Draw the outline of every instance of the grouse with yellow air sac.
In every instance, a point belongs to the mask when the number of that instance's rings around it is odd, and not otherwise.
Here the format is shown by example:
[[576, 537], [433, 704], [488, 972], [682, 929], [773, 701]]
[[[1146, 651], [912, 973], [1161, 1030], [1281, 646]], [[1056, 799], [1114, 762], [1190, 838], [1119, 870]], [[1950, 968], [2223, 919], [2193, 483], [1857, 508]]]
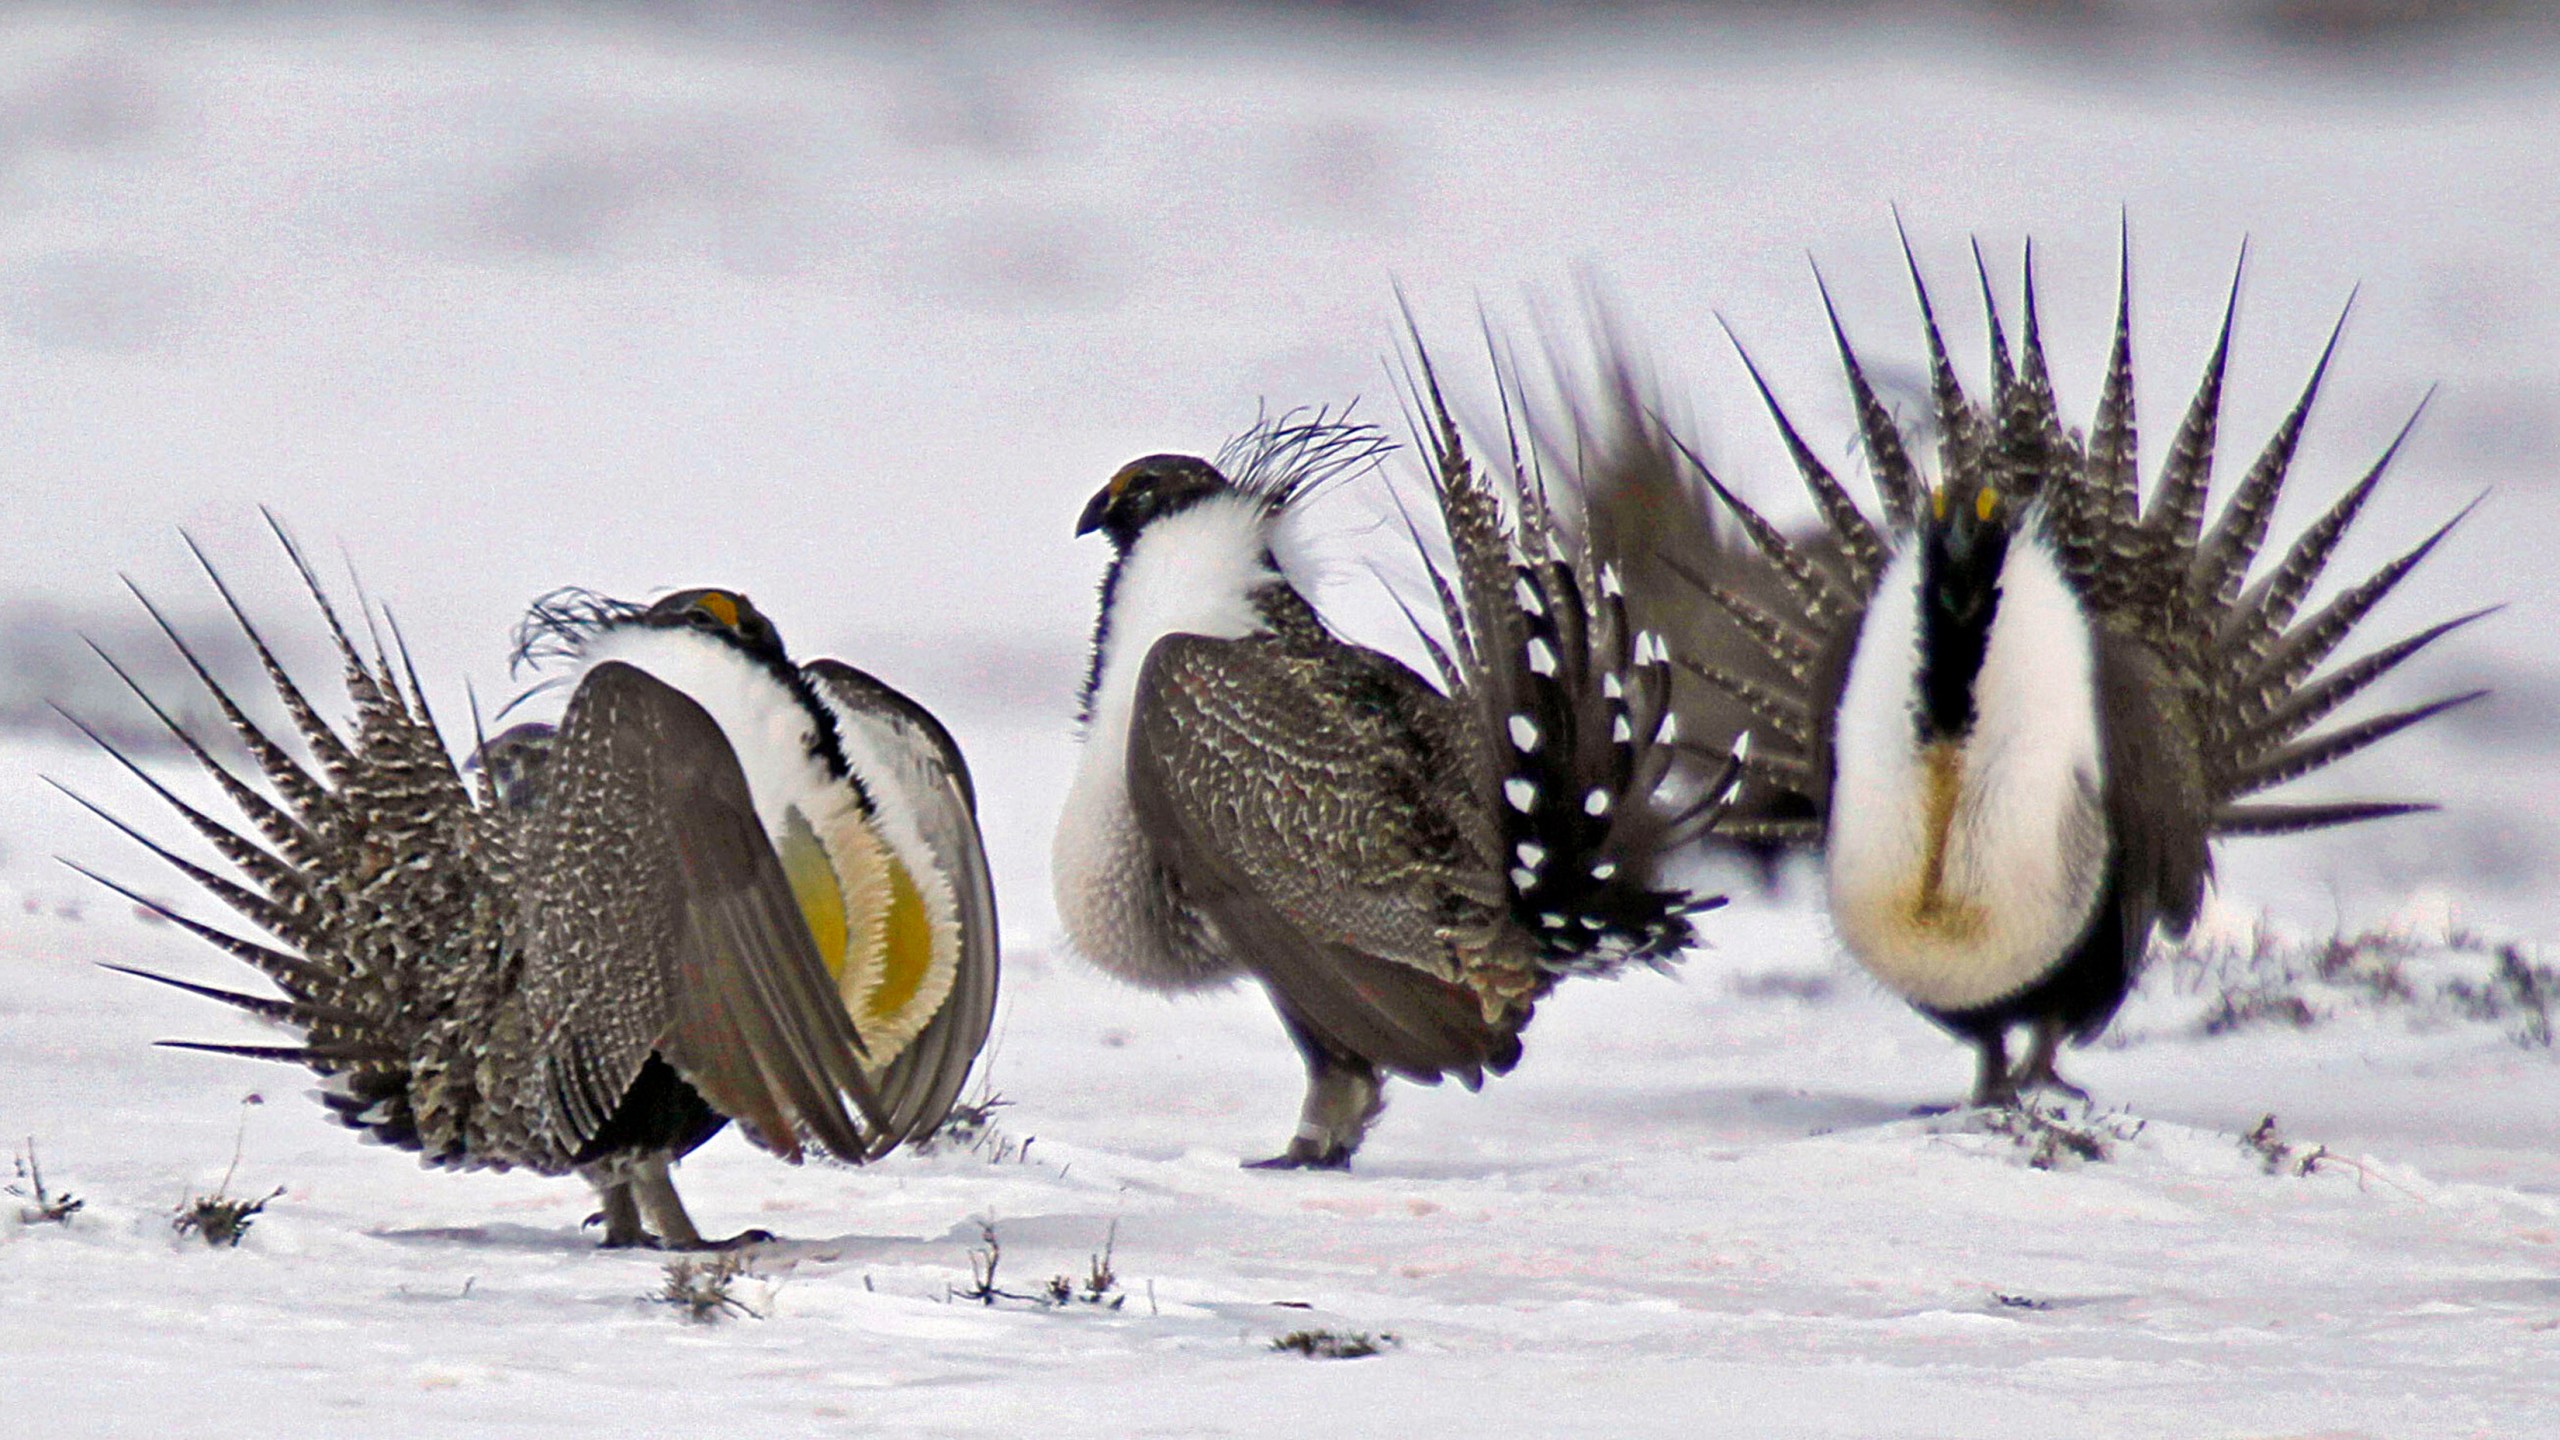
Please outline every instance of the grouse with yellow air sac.
[[[342, 658], [356, 724], [346, 735], [320, 716], [238, 607], [231, 605], [317, 766], [306, 766], [259, 729], [171, 628], [169, 634], [255, 760], [269, 791], [237, 775], [172, 722], [168, 727], [249, 822], [235, 830], [132, 767], [244, 876], [244, 885], [190, 863], [112, 815], [109, 819], [271, 936], [275, 945], [244, 939], [106, 882], [262, 971], [283, 994], [269, 998], [168, 979], [297, 1033], [298, 1044], [185, 1047], [302, 1063], [324, 1077], [323, 1099], [342, 1122], [441, 1166], [582, 1174], [601, 1192], [606, 1245], [703, 1246], [667, 1168], [734, 1119], [756, 1144], [795, 1163], [811, 1150], [857, 1164], [932, 1129], [946, 1114], [987, 1034], [998, 974], [995, 916], [967, 768], [947, 731], [906, 697], [838, 661], [792, 665], [771, 622], [735, 591], [690, 589], [643, 607], [564, 591], [537, 603], [520, 636], [520, 654], [561, 666], [569, 695], [557, 725], [521, 724], [480, 746], [477, 782], [456, 765], [407, 663], [362, 655], [295, 552]], [[164, 722], [173, 707], [133, 686]]]
[[[2138, 480], [2127, 260], [2103, 389], [2087, 434], [2065, 428], [2046, 366], [2030, 266], [2015, 364], [1983, 273], [1994, 388], [1987, 404], [1965, 396], [1912, 259], [1927, 347], [1938, 455], [1932, 484], [1831, 316], [1884, 521], [1865, 515], [1751, 372], [1824, 523], [1818, 542], [1790, 539], [1698, 463], [1697, 474], [1749, 539], [1751, 550], [1684, 557], [1694, 604], [1726, 628], [1679, 658], [1750, 712], [1754, 776], [1773, 803], [1727, 824], [1729, 836], [1820, 847], [1834, 928], [1855, 958], [1917, 1008], [1979, 1049], [1976, 1103], [2002, 1103], [2036, 1087], [2077, 1093], [2055, 1071], [2059, 1044], [2101, 1033], [2131, 987], [2156, 929], [2180, 935], [2199, 913], [2215, 838], [2311, 830], [2431, 809], [2411, 801], [2261, 801], [2254, 797], [2481, 696], [2462, 692], [2323, 730], [2322, 723], [2379, 679], [2486, 609], [2439, 621], [2359, 658], [2324, 669], [2351, 632], [2452, 529], [2453, 520], [2318, 607], [2305, 603], [2398, 449], [2398, 441], [2259, 574], [2251, 576], [2338, 336], [2333, 333], [2295, 404], [2212, 515], [2207, 506], [2237, 294], [2147, 499]], [[1774, 606], [1726, 577], [1755, 562], [1787, 600]], [[2031, 1052], [2012, 1070], [2005, 1036], [2020, 1024], [2032, 1032]]]

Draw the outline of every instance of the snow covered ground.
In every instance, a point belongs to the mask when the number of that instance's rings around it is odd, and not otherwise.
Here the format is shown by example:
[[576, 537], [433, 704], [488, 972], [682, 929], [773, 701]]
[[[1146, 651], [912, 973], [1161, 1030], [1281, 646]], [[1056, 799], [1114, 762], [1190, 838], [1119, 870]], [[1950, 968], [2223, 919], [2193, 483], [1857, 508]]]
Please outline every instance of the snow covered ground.
[[[1988, 46], [1961, 26], [1568, 28], [1461, 46], [1369, 32], [950, 18], [753, 31], [662, 21], [15, 10], [0, 20], [0, 577], [0, 1139], [89, 1203], [64, 1229], [0, 1213], [0, 1395], [52, 1435], [247, 1426], [303, 1434], [653, 1433], [740, 1420], [777, 1433], [1025, 1433], [2524, 1435], [2560, 1433], [2560, 1075], [2518, 1007], [2475, 1018], [2451, 987], [2493, 985], [2475, 935], [2547, 964], [2560, 845], [2560, 547], [2551, 458], [2560, 451], [2560, 57], [2520, 44], [2350, 62], [2267, 48]], [[1819, 258], [1864, 349], [1908, 374], [1917, 354], [1887, 204], [1897, 201], [1944, 292], [1960, 294], [1967, 232], [2003, 258], [2032, 232], [2065, 396], [2095, 393], [2120, 209], [2135, 231], [2138, 348], [2155, 442], [2202, 359], [2238, 241], [2252, 241], [2226, 434], [2254, 446], [2290, 398], [2350, 286], [2364, 288], [2281, 528], [2309, 514], [2377, 452], [2430, 383], [2443, 386], [2347, 562], [2372, 565], [2486, 486], [2491, 499], [2381, 618], [2402, 627], [2492, 599], [2515, 603], [2388, 688], [2405, 699], [2485, 680], [2498, 698], [2359, 760], [2333, 790], [2442, 796], [2443, 816], [2226, 852], [2214, 936], [2242, 948], [2258, 916], [2295, 942], [2398, 924], [2408, 1001], [2349, 975], [2299, 987], [2316, 1020], [2210, 1034], [2211, 967], [2161, 967], [2110, 1043], [2076, 1057], [2108, 1154], [2036, 1169], [2018, 1141], [1912, 1109], [1961, 1092], [1967, 1057], [1840, 963], [1801, 894], [1736, 905], [1678, 975], [1567, 987], [1541, 1014], [1522, 1070], [1478, 1096], [1403, 1088], [1353, 1176], [1244, 1174], [1290, 1123], [1297, 1066], [1265, 1004], [1247, 994], [1174, 1005], [1113, 987], [1056, 950], [1045, 863], [1100, 554], [1067, 536], [1084, 496], [1132, 454], [1213, 446], [1260, 404], [1382, 396], [1397, 283], [1454, 353], [1482, 302], [1514, 325], [1571, 310], [1585, 268], [1651, 345], [1718, 461], [1759, 496], [1785, 496], [1784, 461], [1712, 325], [1729, 317], [1812, 432], [1847, 433], [1803, 257]], [[212, 1007], [92, 969], [101, 958], [220, 976], [224, 962], [54, 866], [57, 852], [169, 887], [38, 773], [147, 813], [147, 798], [40, 718], [44, 694], [124, 715], [61, 638], [82, 627], [147, 655], [116, 572], [203, 615], [174, 526], [193, 530], [282, 629], [299, 623], [257, 506], [268, 502], [397, 611], [445, 710], [510, 692], [503, 635], [529, 596], [567, 582], [631, 594], [716, 580], [749, 589], [801, 651], [844, 653], [941, 709], [976, 763], [1008, 926], [1007, 994], [986, 1082], [1010, 1101], [978, 1151], [793, 1172], [724, 1137], [681, 1174], [704, 1224], [783, 1233], [736, 1292], [764, 1315], [697, 1327], [657, 1304], [658, 1260], [593, 1252], [575, 1182], [433, 1175], [327, 1127], [293, 1073], [146, 1046], [235, 1033]], [[1082, 1277], [1109, 1236], [1122, 1307], [958, 1302], [986, 1221], [1003, 1244], [1002, 1289]], [[235, 1195], [285, 1189], [235, 1252], [170, 1233], [170, 1207], [220, 1182], [241, 1134]], [[1268, 1344], [1311, 1327], [1398, 1337], [1377, 1359], [1311, 1363]], [[2244, 1143], [2269, 1113], [2289, 1150]]]

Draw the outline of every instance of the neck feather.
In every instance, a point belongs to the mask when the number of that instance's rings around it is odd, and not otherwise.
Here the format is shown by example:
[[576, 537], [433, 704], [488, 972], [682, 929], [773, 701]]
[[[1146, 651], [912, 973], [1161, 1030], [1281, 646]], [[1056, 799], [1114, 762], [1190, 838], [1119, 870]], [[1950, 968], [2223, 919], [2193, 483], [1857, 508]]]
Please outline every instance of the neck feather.
[[589, 640], [579, 653], [580, 672], [610, 660], [632, 665], [689, 697], [706, 710], [725, 734], [746, 778], [758, 816], [769, 836], [782, 834], [784, 811], [795, 804], [812, 816], [839, 805], [868, 803], [848, 777], [833, 719], [794, 672], [777, 673], [777, 667], [715, 637], [692, 629], [634, 626], [610, 628]]
[[1215, 496], [1153, 523], [1115, 558], [1104, 580], [1082, 709], [1090, 746], [1111, 738], [1124, 739], [1140, 671], [1157, 641], [1170, 634], [1193, 634], [1232, 639], [1268, 628], [1253, 599], [1258, 591], [1282, 579], [1269, 550], [1274, 512], [1259, 498], [1238, 494]]

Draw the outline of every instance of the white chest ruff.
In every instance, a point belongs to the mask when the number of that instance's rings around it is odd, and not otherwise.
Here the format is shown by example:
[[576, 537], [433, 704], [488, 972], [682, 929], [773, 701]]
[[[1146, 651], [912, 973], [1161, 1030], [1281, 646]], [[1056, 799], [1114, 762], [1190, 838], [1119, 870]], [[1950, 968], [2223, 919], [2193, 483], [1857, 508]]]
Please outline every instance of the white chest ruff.
[[1270, 515], [1258, 501], [1221, 495], [1148, 526], [1126, 555], [1114, 588], [1084, 749], [1053, 840], [1052, 875], [1056, 907], [1070, 945], [1095, 965], [1125, 980], [1155, 989], [1185, 990], [1225, 983], [1236, 967], [1179, 942], [1167, 923], [1162, 870], [1131, 809], [1128, 785], [1128, 747], [1140, 673], [1157, 641], [1177, 633], [1236, 639], [1267, 628], [1250, 597], [1279, 576], [1269, 558]]
[[820, 687], [821, 700], [833, 712], [849, 768], [869, 786], [875, 807], [867, 823], [844, 826], [826, 840], [826, 855], [844, 903], [848, 938], [837, 986], [866, 1044], [866, 1069], [878, 1075], [908, 1047], [941, 1010], [957, 983], [963, 942], [955, 877], [919, 828], [917, 794], [938, 780], [904, 753], [894, 734], [835, 701]]
[[1917, 1005], [1950, 1013], [1980, 1008], [2017, 994], [2050, 974], [2086, 929], [2100, 891], [2108, 846], [2102, 804], [2103, 771], [2090, 622], [2042, 544], [2023, 533], [2010, 545], [1984, 662], [1974, 689], [1976, 721], [1965, 741], [1921, 747], [1918, 737], [1920, 643], [1918, 563], [1909, 553], [1894, 560], [1879, 586], [1856, 644], [1835, 724], [1835, 780], [1827, 828], [1826, 873], [1831, 914], [1842, 943], [1876, 976]]
[[726, 736], [744, 774], [759, 822], [770, 839], [783, 834], [787, 811], [797, 807], [810, 825], [822, 828], [855, 807], [853, 794], [813, 752], [817, 723], [779, 678], [739, 651], [691, 630], [632, 625], [609, 630], [588, 640], [579, 651], [579, 674], [605, 661], [619, 661], [646, 672], [703, 706]]
[[[694, 632], [631, 626], [599, 634], [580, 651], [581, 667], [615, 660], [639, 668], [703, 705], [726, 737], [744, 775], [759, 823], [791, 881], [813, 938], [866, 1045], [865, 1067], [876, 1073], [894, 1059], [938, 1012], [955, 982], [961, 941], [951, 880], [896, 799], [896, 756], [884, 753], [857, 717], [835, 706], [838, 740], [853, 773], [870, 781], [877, 807], [866, 815], [853, 788], [812, 752], [818, 723], [780, 678], [733, 649]], [[817, 847], [804, 859], [801, 844]]]
[[1233, 962], [1181, 942], [1169, 925], [1163, 874], [1121, 791], [1115, 804], [1102, 803], [1080, 783], [1071, 796], [1053, 841], [1052, 868], [1055, 904], [1071, 948], [1098, 968], [1126, 982], [1167, 993], [1200, 990], [1225, 985], [1241, 972]]

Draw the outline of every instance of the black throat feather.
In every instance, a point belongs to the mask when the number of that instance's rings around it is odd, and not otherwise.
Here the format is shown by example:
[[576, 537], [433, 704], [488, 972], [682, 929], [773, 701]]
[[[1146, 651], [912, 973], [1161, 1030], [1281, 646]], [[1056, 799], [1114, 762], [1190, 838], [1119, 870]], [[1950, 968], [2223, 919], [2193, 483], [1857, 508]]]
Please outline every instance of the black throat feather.
[[1927, 527], [1921, 551], [1919, 686], [1922, 702], [1917, 719], [1921, 744], [1961, 739], [1969, 735], [1976, 718], [1975, 691], [2001, 595], [1999, 580], [2009, 541], [2005, 527], [1939, 523]]

